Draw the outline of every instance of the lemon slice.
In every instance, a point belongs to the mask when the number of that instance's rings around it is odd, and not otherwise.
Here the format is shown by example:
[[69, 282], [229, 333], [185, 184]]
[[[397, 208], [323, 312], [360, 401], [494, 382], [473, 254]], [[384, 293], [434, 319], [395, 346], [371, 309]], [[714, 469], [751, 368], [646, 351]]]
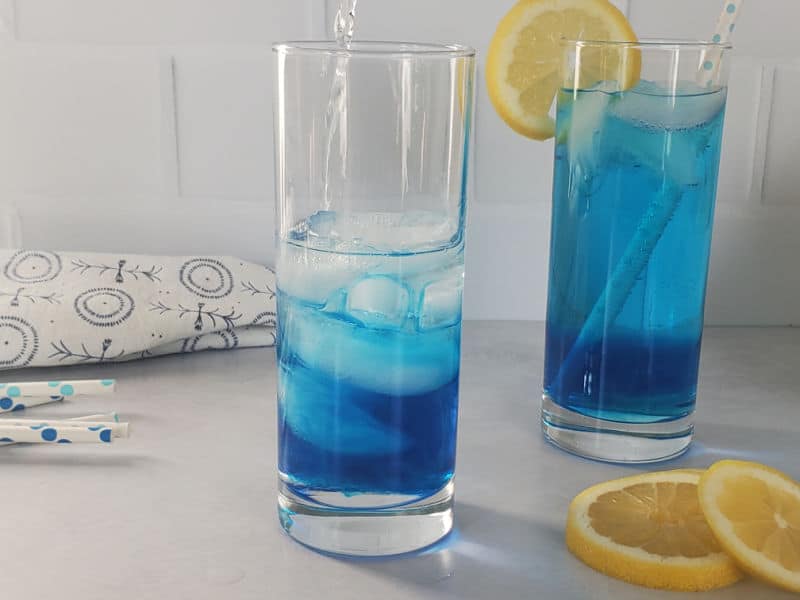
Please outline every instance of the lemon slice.
[[[491, 101], [501, 118], [516, 131], [526, 136], [541, 140], [553, 137], [556, 125], [549, 114], [557, 89], [561, 86], [563, 55], [562, 39], [604, 41], [636, 42], [637, 38], [630, 24], [622, 13], [607, 0], [520, 0], [502, 19], [491, 41], [487, 57], [486, 71], [487, 87]], [[614, 80], [620, 83], [620, 89], [628, 89], [638, 81], [641, 63], [639, 50], [623, 46], [610, 48], [590, 47], [582, 50], [580, 77], [582, 87], [601, 81]]]
[[698, 501], [697, 485], [701, 477], [701, 472], [689, 469], [642, 474], [611, 481], [594, 486], [577, 495], [569, 507], [566, 534], [567, 545], [571, 552], [589, 566], [603, 573], [628, 582], [653, 588], [689, 591], [709, 590], [736, 582], [742, 577], [733, 560], [724, 553], [707, 525]]
[[702, 478], [699, 487], [700, 504], [710, 526], [722, 546], [744, 570], [773, 584], [795, 592], [800, 592], [800, 484], [774, 469], [752, 462], [725, 460], [714, 464]]

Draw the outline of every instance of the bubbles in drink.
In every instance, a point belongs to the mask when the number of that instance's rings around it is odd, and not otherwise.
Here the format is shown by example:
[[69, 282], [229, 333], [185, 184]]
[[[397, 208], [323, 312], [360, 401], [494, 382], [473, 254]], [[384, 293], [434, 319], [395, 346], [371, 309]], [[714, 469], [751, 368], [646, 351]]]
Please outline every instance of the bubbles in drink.
[[718, 90], [711, 90], [699, 86], [693, 82], [680, 82], [675, 88], [665, 87], [654, 82], [642, 80], [629, 92], [621, 95], [609, 108], [617, 116], [628, 121], [655, 128], [673, 131], [694, 128], [706, 124], [722, 111], [725, 104], [725, 95]]
[[[615, 86], [602, 82], [591, 88], [577, 93], [563, 92], [559, 111], [561, 137], [566, 139], [569, 160], [575, 176], [572, 181], [583, 186], [582, 190], [587, 194], [593, 188], [596, 173], [604, 169], [606, 165], [598, 163], [598, 157], [617, 156], [621, 162], [629, 162], [664, 174], [670, 186], [687, 186], [700, 184], [705, 177], [705, 172], [699, 168], [699, 160], [706, 150], [707, 135], [684, 135], [685, 131], [703, 127], [723, 111], [726, 95], [720, 91], [701, 88], [692, 82], [682, 82], [678, 88], [666, 88], [654, 82], [642, 80], [634, 88], [622, 92], [614, 90]], [[640, 135], [640, 142], [634, 150], [627, 139], [615, 134], [616, 128], [629, 126], [652, 135]], [[670, 160], [664, 161], [665, 152], [671, 156]]]

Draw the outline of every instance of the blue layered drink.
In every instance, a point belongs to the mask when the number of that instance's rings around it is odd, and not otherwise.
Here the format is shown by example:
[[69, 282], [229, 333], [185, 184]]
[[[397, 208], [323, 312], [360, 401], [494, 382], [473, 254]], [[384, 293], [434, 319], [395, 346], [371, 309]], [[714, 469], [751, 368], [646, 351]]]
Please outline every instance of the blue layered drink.
[[561, 90], [558, 105], [545, 361], [545, 425], [592, 428], [625, 431], [625, 425], [652, 425], [652, 436], [686, 435], [688, 430], [657, 425], [688, 418], [694, 410], [703, 323], [704, 305], [724, 115], [725, 88], [702, 88], [689, 82], [670, 89], [643, 80], [628, 91], [611, 91], [602, 83], [585, 90]]
[[278, 271], [279, 473], [289, 494], [323, 507], [372, 509], [407, 505], [434, 496], [448, 485], [454, 473], [455, 458], [463, 273], [463, 244], [461, 239], [433, 246], [428, 240], [436, 239], [436, 218], [423, 212], [402, 214], [372, 213], [342, 215], [322, 210], [297, 225], [282, 244]]

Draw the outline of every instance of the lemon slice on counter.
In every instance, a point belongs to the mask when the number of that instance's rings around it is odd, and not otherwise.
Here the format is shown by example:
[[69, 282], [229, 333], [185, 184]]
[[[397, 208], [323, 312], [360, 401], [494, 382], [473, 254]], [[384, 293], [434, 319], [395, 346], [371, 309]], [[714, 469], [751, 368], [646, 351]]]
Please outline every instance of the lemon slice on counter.
[[729, 460], [724, 460], [713, 465], [701, 478], [699, 489], [700, 505], [708, 523], [722, 546], [744, 570], [766, 581], [794, 592], [800, 592], [800, 485], [781, 472], [757, 463]]
[[692, 469], [636, 475], [603, 483], [585, 490], [574, 499], [569, 507], [566, 534], [567, 545], [571, 552], [589, 566], [603, 573], [628, 582], [653, 588], [688, 591], [708, 590], [725, 586], [738, 581], [742, 576], [734, 561], [724, 552], [707, 524], [699, 503], [698, 486], [702, 472]]
[[[501, 118], [518, 133], [539, 140], [549, 139], [555, 132], [555, 124], [549, 113], [556, 93], [562, 82], [563, 45], [561, 39], [634, 42], [638, 39], [623, 13], [607, 0], [521, 0], [502, 18], [491, 41], [487, 57], [486, 72], [487, 87], [491, 101]], [[639, 50], [623, 47], [605, 48], [593, 47], [583, 50], [580, 70], [581, 86], [588, 86], [600, 81], [619, 80], [620, 89], [628, 89], [638, 81], [641, 67], [641, 58]]]

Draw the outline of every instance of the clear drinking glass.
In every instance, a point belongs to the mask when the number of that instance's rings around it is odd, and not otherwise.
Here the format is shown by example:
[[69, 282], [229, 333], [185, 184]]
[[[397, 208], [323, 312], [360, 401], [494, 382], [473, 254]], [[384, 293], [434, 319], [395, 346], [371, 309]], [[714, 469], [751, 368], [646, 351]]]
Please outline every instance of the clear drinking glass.
[[465, 193], [473, 98], [474, 50], [461, 46], [368, 42], [337, 45], [334, 41], [276, 44], [276, 181], [278, 216], [278, 334], [279, 516], [284, 529], [296, 539], [317, 549], [343, 554], [380, 555], [403, 553], [434, 543], [451, 529], [456, 437], [462, 294], [464, 265]]
[[[608, 461], [647, 462], [669, 458], [685, 451], [692, 439], [706, 285], [726, 97], [728, 45], [701, 43], [646, 41], [637, 43], [567, 42], [564, 84], [558, 95], [543, 406], [542, 417], [545, 435], [558, 446], [581, 455]], [[619, 62], [619, 71], [599, 80], [592, 72]]]

